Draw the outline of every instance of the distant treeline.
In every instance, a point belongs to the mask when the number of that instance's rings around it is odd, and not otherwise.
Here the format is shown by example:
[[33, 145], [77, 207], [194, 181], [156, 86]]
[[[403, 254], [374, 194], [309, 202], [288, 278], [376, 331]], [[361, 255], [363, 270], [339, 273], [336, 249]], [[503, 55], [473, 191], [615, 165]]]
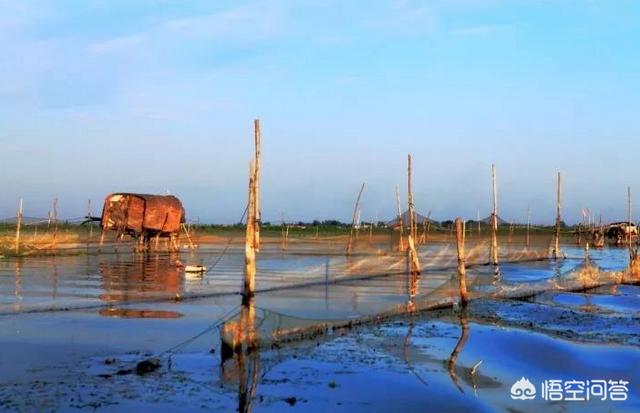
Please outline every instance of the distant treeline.
[[[348, 232], [351, 228], [351, 223], [344, 222], [337, 220], [312, 220], [314, 221], [276, 222], [265, 221], [261, 223], [262, 232], [279, 232], [287, 229], [294, 233], [322, 233], [326, 234]], [[186, 224], [186, 228], [206, 233], [216, 233], [228, 231], [236, 232], [245, 228], [245, 223], [225, 224], [206, 224], [191, 222]], [[58, 232], [65, 232], [82, 233], [88, 231], [88, 225], [72, 221], [60, 220], [57, 224]], [[394, 225], [383, 221], [373, 222], [361, 222], [359, 226], [361, 231], [365, 230], [378, 233], [394, 230]], [[40, 222], [23, 224], [24, 233], [34, 232], [36, 226], [38, 232], [45, 232], [53, 229], [54, 223]], [[449, 232], [453, 226], [453, 220], [437, 221], [431, 220], [429, 226], [430, 232]], [[512, 224], [501, 222], [499, 226], [499, 233], [513, 232], [518, 233], [526, 231], [526, 224], [516, 223]], [[15, 232], [16, 226], [15, 222], [6, 222], [0, 222], [0, 233], [5, 233]], [[553, 230], [554, 225], [535, 225], [531, 224], [531, 233], [542, 231], [545, 232]], [[473, 233], [478, 229], [478, 220], [468, 220], [466, 224], [467, 229]], [[564, 221], [560, 223], [564, 232], [579, 231], [580, 225], [568, 226]], [[480, 221], [480, 228], [483, 233], [488, 233], [490, 225], [484, 221]], [[99, 231], [100, 223], [93, 223], [94, 231]], [[419, 232], [424, 231], [424, 223], [418, 223]]]

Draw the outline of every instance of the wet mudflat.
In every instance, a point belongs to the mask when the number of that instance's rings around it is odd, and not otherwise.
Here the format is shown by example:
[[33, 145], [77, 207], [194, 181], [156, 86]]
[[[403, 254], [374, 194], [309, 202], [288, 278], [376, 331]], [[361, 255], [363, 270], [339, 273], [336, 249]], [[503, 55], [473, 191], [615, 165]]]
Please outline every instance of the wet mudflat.
[[[478, 299], [465, 311], [443, 310], [393, 318], [380, 324], [335, 331], [316, 339], [258, 351], [244, 359], [245, 375], [239, 374], [233, 361], [221, 367], [218, 321], [238, 308], [241, 255], [229, 255], [211, 272], [200, 277], [188, 276], [176, 269], [174, 256], [144, 259], [131, 255], [79, 256], [1, 262], [0, 371], [0, 411], [131, 411], [150, 406], [156, 411], [237, 411], [242, 394], [253, 391], [252, 411], [423, 411], [428, 408], [440, 411], [633, 411], [640, 409], [639, 287], [628, 285], [597, 288], [586, 293], [548, 292], [526, 300]], [[372, 277], [261, 292], [256, 297], [256, 306], [277, 323], [310, 323], [336, 319], [355, 319], [415, 300], [431, 300], [431, 293], [452, 276], [452, 271], [441, 270], [425, 275], [412, 287], [402, 273], [375, 274], [361, 261], [349, 268], [343, 257], [300, 254], [290, 257], [274, 254], [262, 263], [262, 285], [282, 285], [286, 282], [329, 279], [365, 268]], [[512, 383], [524, 376], [538, 387], [543, 380], [624, 380], [630, 382], [627, 401], [574, 401], [514, 400], [509, 396]], [[582, 264], [581, 251], [575, 250], [563, 262], [538, 261], [501, 266], [502, 283], [527, 283], [554, 276]], [[624, 268], [624, 250], [606, 250], [592, 253], [592, 262], [614, 269]], [[159, 369], [141, 376], [135, 372], [138, 361], [157, 358]], [[490, 267], [477, 267], [474, 274], [490, 273]], [[182, 299], [195, 291], [201, 298]]]

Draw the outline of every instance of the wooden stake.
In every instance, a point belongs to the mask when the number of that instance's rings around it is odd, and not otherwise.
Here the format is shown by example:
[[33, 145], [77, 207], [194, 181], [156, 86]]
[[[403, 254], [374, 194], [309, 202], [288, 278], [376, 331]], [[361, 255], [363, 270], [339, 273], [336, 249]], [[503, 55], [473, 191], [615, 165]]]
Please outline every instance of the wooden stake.
[[411, 274], [416, 275], [420, 275], [420, 265], [415, 246], [412, 235], [408, 235], [408, 249], [409, 257], [411, 265]]
[[498, 259], [498, 244], [497, 240], [498, 220], [497, 190], [496, 173], [496, 169], [494, 164], [492, 164], [492, 177], [493, 199], [493, 209], [491, 217], [491, 260], [493, 265], [496, 266], [499, 264]]
[[255, 229], [254, 247], [256, 251], [260, 251], [260, 224], [261, 220], [260, 199], [260, 184], [261, 150], [261, 135], [260, 120], [255, 118], [254, 123], [254, 134], [255, 156], [255, 166], [254, 189], [255, 193], [254, 208], [255, 209], [254, 213], [256, 222]]
[[58, 213], [57, 208], [58, 204], [58, 200], [56, 197], [53, 201], [53, 220], [54, 230], [53, 235], [52, 246], [55, 251], [56, 248], [57, 239], [58, 225]]
[[23, 215], [23, 201], [20, 197], [16, 216], [16, 228], [15, 245], [15, 249], [16, 255], [19, 254], [20, 244], [20, 232], [22, 223]]
[[526, 242], [526, 247], [529, 248], [530, 244], [530, 207], [528, 207], [527, 210], [527, 223]]
[[87, 206], [87, 218], [89, 226], [87, 238], [87, 247], [88, 247], [91, 241], [93, 233], [92, 209], [91, 205], [91, 201], [89, 198]]
[[631, 226], [632, 222], [631, 203], [631, 188], [629, 185], [627, 193], [628, 197], [628, 246], [630, 252], [632, 248], [632, 239]]
[[357, 216], [359, 205], [360, 200], [365, 187], [365, 183], [363, 183], [361, 187], [354, 207], [354, 211], [353, 213], [351, 229], [347, 246], [346, 251], [346, 255], [350, 255], [352, 250], [352, 246], [354, 231], [354, 227], [356, 223]]
[[255, 210], [255, 165], [253, 159], [250, 163], [248, 198], [248, 212], [246, 224], [245, 251], [245, 269], [243, 291], [242, 290], [243, 303], [248, 303], [250, 299], [254, 296], [255, 286], [255, 275], [256, 271], [255, 254], [255, 238], [256, 232], [255, 227], [256, 221]]
[[404, 235], [404, 225], [401, 208], [399, 188], [397, 184], [396, 187], [396, 192], [397, 208], [399, 224], [399, 251], [404, 251], [404, 243], [403, 239]]
[[458, 274], [460, 298], [460, 302], [461, 306], [466, 306], [468, 299], [468, 294], [466, 284], [465, 250], [465, 223], [459, 218], [455, 219], [456, 235], [457, 254], [458, 262]]
[[555, 234], [555, 239], [553, 253], [553, 257], [556, 259], [560, 258], [560, 249], [559, 245], [560, 241], [561, 214], [561, 174], [559, 171], [557, 174], [557, 212]]
[[411, 264], [411, 274], [420, 274], [420, 266], [414, 241], [416, 233], [413, 199], [412, 188], [412, 161], [410, 153], [407, 158], [408, 160], [407, 176], [408, 180], [408, 211], [410, 222], [408, 233], [409, 256]]
[[195, 250], [195, 246], [193, 243], [189, 233], [186, 228], [185, 224], [182, 224], [182, 228], [186, 236], [189, 243], [189, 248], [193, 250], [194, 248]]
[[415, 221], [414, 206], [412, 190], [412, 158], [410, 153], [407, 158], [407, 172], [408, 196], [408, 202], [409, 224], [409, 234], [415, 241], [416, 237], [416, 230]]
[[284, 214], [285, 213], [281, 212], [281, 234], [282, 246], [282, 250], [285, 250], [286, 248], [285, 229], [285, 225]]

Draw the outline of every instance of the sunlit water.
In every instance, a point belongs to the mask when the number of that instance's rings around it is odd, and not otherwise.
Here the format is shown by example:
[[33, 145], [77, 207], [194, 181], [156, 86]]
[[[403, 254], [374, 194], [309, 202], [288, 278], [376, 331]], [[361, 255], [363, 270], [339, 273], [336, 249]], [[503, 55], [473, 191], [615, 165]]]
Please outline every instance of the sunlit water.
[[[0, 259], [0, 379], [6, 399], [27, 391], [34, 403], [59, 398], [64, 406], [76, 391], [109, 400], [121, 392], [136, 392], [129, 402], [120, 405], [124, 411], [138, 408], [148, 392], [159, 391], [165, 404], [152, 400], [160, 410], [173, 411], [186, 403], [185, 411], [195, 410], [179, 392], [193, 390], [191, 381], [176, 387], [184, 373], [206, 390], [201, 409], [235, 410], [237, 395], [219, 387], [219, 356], [208, 352], [219, 349], [219, 330], [210, 327], [239, 306], [245, 256], [237, 249], [221, 256], [221, 249], [204, 248], [197, 254], [116, 254]], [[422, 320], [410, 331], [391, 323], [368, 335], [328, 340], [303, 358], [280, 360], [265, 352], [264, 377], [258, 387], [267, 401], [257, 402], [255, 411], [276, 411], [291, 407], [283, 400], [293, 394], [308, 401], [301, 411], [370, 411], [375, 404], [378, 411], [419, 411], [430, 402], [453, 411], [464, 409], [483, 411], [517, 409], [522, 406], [507, 399], [509, 385], [522, 374], [532, 379], [590, 377], [594, 374], [640, 381], [638, 374], [624, 366], [638, 361], [638, 348], [577, 344], [531, 332], [471, 324], [469, 337], [457, 365], [468, 368], [482, 359], [482, 377], [479, 386], [470, 381], [466, 370], [461, 370], [457, 385], [443, 366], [460, 336], [458, 323]], [[294, 324], [328, 320], [345, 320], [375, 314], [416, 299], [428, 300], [455, 276], [453, 249], [439, 250], [440, 246], [430, 246], [424, 253], [434, 258], [435, 265], [410, 284], [403, 257], [356, 256], [350, 259], [336, 254], [324, 255], [313, 250], [296, 252], [264, 251], [258, 258], [256, 306]], [[535, 301], [550, 309], [585, 311], [633, 317], [640, 309], [638, 287], [620, 286], [614, 291], [599, 288], [591, 293], [545, 293]], [[129, 378], [104, 385], [97, 372], [113, 373], [114, 367], [104, 366], [105, 357], [134, 361], [145, 355], [162, 354], [178, 345], [174, 369], [163, 378], [173, 390], [144, 388], [152, 383]], [[501, 284], [527, 284], [556, 277], [584, 265], [584, 250], [566, 246], [567, 259], [500, 264]], [[622, 270], [628, 265], [627, 249], [590, 250], [590, 261], [605, 270]], [[213, 267], [206, 275], [186, 274], [175, 265], [177, 260]], [[633, 333], [628, 324], [608, 328], [605, 323], [572, 327], [587, 334], [590, 329], [606, 329], [621, 335]], [[488, 265], [469, 267], [468, 276], [493, 279], [493, 267]], [[545, 320], [541, 315], [508, 311], [502, 318]], [[606, 404], [570, 407], [574, 411], [600, 411]], [[634, 411], [638, 401], [622, 406], [621, 411]], [[50, 384], [37, 391], [33, 381]], [[372, 354], [370, 359], [362, 359], [364, 347]], [[289, 384], [276, 384], [284, 376]], [[426, 388], [416, 374], [429, 382]], [[187, 340], [205, 332], [198, 340]], [[336, 381], [336, 389], [327, 384]], [[543, 411], [546, 405], [536, 404]]]

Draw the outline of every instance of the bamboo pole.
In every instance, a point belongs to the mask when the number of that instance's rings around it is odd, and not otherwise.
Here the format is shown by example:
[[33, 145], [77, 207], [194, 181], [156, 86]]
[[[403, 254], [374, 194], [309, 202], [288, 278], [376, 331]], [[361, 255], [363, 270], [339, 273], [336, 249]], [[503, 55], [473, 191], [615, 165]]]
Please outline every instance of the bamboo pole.
[[408, 205], [408, 212], [410, 219], [410, 225], [408, 233], [409, 258], [411, 263], [411, 274], [420, 274], [420, 266], [414, 241], [416, 232], [412, 188], [412, 159], [410, 153], [407, 158], [408, 161], [407, 170]]
[[404, 251], [404, 243], [403, 239], [404, 235], [404, 225], [401, 208], [400, 199], [399, 187], [400, 186], [396, 185], [396, 193], [397, 207], [399, 226], [399, 251]]
[[415, 242], [416, 237], [416, 233], [414, 208], [414, 204], [412, 190], [412, 158], [410, 154], [407, 157], [407, 173], [408, 181], [407, 179], [408, 191], [408, 202], [409, 224], [409, 233]]
[[530, 246], [530, 206], [528, 206], [527, 211], [527, 222], [526, 241], [526, 247], [529, 248]]
[[89, 199], [87, 205], [87, 218], [89, 226], [87, 238], [87, 247], [88, 247], [91, 241], [93, 234], [93, 229], [92, 212], [91, 199]]
[[628, 232], [628, 247], [630, 252], [631, 252], [632, 246], [632, 238], [631, 227], [632, 223], [631, 202], [631, 188], [629, 185], [627, 189], [628, 207]]
[[16, 217], [16, 228], [15, 245], [15, 249], [16, 255], [19, 254], [20, 244], [20, 233], [23, 217], [23, 200], [21, 197], [19, 200]]
[[560, 258], [560, 251], [559, 247], [560, 239], [561, 215], [561, 174], [559, 171], [557, 174], [557, 213], [556, 220], [555, 237], [553, 253], [553, 257], [556, 259]]
[[58, 223], [58, 200], [56, 197], [53, 201], [53, 222], [54, 230], [53, 235], [52, 246], [55, 251], [56, 248], [57, 241]]
[[492, 170], [492, 178], [493, 200], [493, 208], [491, 218], [491, 260], [493, 265], [496, 266], [499, 264], [498, 259], [498, 244], [497, 240], [498, 220], [497, 188], [496, 175], [496, 171], [495, 164], [492, 164], [491, 168]]
[[412, 235], [408, 235], [408, 247], [409, 257], [411, 265], [411, 274], [417, 275], [420, 274], [420, 265], [415, 246]]
[[466, 284], [465, 250], [465, 222], [458, 218], [455, 220], [456, 232], [457, 258], [458, 260], [458, 275], [460, 298], [460, 302], [461, 306], [466, 306], [468, 299], [468, 294]]
[[286, 249], [285, 230], [285, 223], [284, 214], [285, 213], [281, 212], [281, 241], [282, 245], [281, 246], [282, 250], [284, 250]]
[[261, 220], [260, 199], [260, 182], [261, 160], [261, 133], [260, 120], [255, 118], [254, 123], [254, 138], [255, 154], [254, 189], [255, 193], [254, 208], [255, 209], [254, 214], [256, 222], [255, 229], [254, 247], [256, 251], [260, 251], [260, 224]]
[[254, 295], [255, 287], [255, 275], [256, 271], [255, 254], [255, 238], [256, 232], [255, 227], [256, 223], [255, 208], [255, 164], [253, 160], [250, 163], [248, 197], [248, 213], [246, 223], [245, 250], [245, 267], [244, 282], [242, 294], [243, 304], [248, 304], [250, 300]]
[[353, 213], [351, 229], [346, 250], [346, 255], [350, 255], [352, 250], [353, 237], [354, 233], [354, 225], [355, 227], [358, 212], [359, 204], [362, 194], [365, 188], [365, 183], [363, 183], [361, 187], [355, 204]]
[[629, 262], [629, 268], [632, 274], [636, 275], [636, 277], [640, 276], [640, 268], [638, 268], [639, 261], [638, 260], [638, 254], [637, 247], [632, 249], [632, 241], [631, 226], [632, 222], [631, 203], [631, 189], [632, 188], [628, 187], [627, 195], [628, 195], [628, 203], [627, 207], [628, 211], [628, 240]]
[[189, 248], [193, 250], [195, 247], [194, 243], [193, 243], [190, 235], [189, 232], [186, 227], [185, 224], [182, 224], [182, 228], [186, 236], [189, 243]]

